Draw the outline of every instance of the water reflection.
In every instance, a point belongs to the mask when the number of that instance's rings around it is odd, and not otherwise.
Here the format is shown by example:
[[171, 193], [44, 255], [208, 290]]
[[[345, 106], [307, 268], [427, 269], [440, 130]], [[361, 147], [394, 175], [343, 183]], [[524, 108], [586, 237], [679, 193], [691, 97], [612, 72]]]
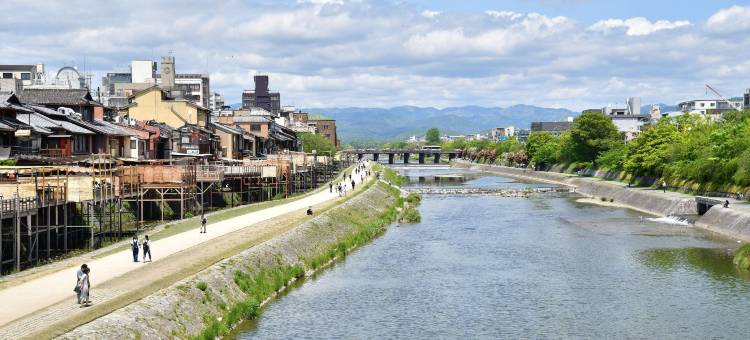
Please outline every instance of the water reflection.
[[711, 248], [691, 248], [658, 248], [641, 251], [638, 257], [639, 262], [651, 268], [662, 271], [669, 272], [698, 269], [706, 274], [713, 279], [721, 282], [730, 283], [736, 283], [737, 278], [746, 281], [750, 281], [750, 272], [738, 270], [732, 263], [733, 257], [733, 252], [731, 249]]
[[[422, 222], [389, 229], [385, 234], [268, 306], [257, 322], [245, 324], [236, 336], [243, 339], [313, 338], [370, 339], [452, 339], [583, 338], [606, 339], [637, 338], [701, 339], [710, 338], [747, 338], [750, 328], [743, 313], [750, 304], [750, 283], [746, 274], [734, 271], [730, 251], [736, 244], [696, 228], [641, 218], [644, 214], [636, 211], [577, 202], [575, 198], [561, 197], [524, 199], [489, 196], [425, 195], [421, 208]], [[486, 176], [467, 170], [467, 180], [459, 185], [523, 187], [529, 185], [496, 176]], [[456, 169], [407, 169], [407, 173], [418, 176], [456, 173]]]

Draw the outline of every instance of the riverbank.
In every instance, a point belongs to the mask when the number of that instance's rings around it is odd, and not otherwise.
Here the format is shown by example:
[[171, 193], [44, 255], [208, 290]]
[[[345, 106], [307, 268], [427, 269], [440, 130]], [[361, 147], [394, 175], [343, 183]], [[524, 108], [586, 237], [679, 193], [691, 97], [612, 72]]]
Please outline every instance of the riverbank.
[[80, 327], [61, 337], [66, 339], [97, 338], [179, 338], [195, 337], [212, 338], [217, 335], [226, 334], [231, 327], [242, 319], [255, 316], [261, 302], [294, 279], [319, 268], [335, 256], [344, 255], [350, 248], [368, 240], [382, 231], [396, 216], [396, 205], [403, 201], [397, 199], [398, 193], [383, 183], [372, 185], [359, 195], [291, 229], [283, 234], [222, 261], [139, 301]]
[[[523, 168], [515, 168], [493, 165], [476, 164], [464, 161], [457, 161], [451, 164], [458, 167], [475, 169], [522, 180], [549, 183], [571, 187], [578, 193], [591, 198], [605, 199], [611, 203], [648, 213], [660, 216], [698, 215], [698, 206], [694, 196], [673, 192], [664, 192], [650, 188], [628, 188], [627, 186], [596, 178], [584, 177], [561, 173], [541, 171]], [[696, 220], [695, 226], [729, 237], [750, 243], [750, 208], [738, 204], [728, 207], [714, 206]]]
[[[0, 289], [0, 300], [12, 308], [0, 309], [0, 339], [37, 338], [47, 338], [55, 336], [123, 307], [204, 269], [217, 262], [279, 235], [309, 219], [304, 213], [309, 205], [320, 211], [340, 204], [354, 195], [343, 198], [325, 188], [301, 197], [286, 200], [270, 207], [264, 206], [261, 211], [249, 206], [226, 212], [229, 216], [214, 216], [208, 220], [208, 234], [199, 233], [188, 225], [182, 226], [174, 225], [162, 231], [170, 235], [152, 243], [153, 263], [133, 262], [129, 249], [114, 251], [109, 254], [86, 259], [65, 269], [53, 264], [44, 274], [26, 281], [26, 277], [18, 277], [21, 283], [8, 282], [6, 287]], [[92, 307], [80, 308], [72, 302], [71, 288], [65, 283], [70, 282], [80, 263], [87, 263], [92, 270]], [[355, 194], [364, 186], [358, 185]], [[354, 178], [357, 183], [361, 178]]]

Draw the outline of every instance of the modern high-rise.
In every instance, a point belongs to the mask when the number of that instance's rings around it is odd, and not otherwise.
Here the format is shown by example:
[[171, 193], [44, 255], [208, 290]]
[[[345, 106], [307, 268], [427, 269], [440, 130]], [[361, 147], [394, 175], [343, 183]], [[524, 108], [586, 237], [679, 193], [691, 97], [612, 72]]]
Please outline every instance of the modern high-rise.
[[270, 112], [276, 116], [280, 114], [281, 107], [280, 102], [280, 94], [277, 92], [269, 92], [268, 82], [269, 84], [268, 75], [255, 75], [254, 80], [255, 90], [244, 90], [242, 96], [242, 109], [248, 109], [254, 107], [260, 107]]

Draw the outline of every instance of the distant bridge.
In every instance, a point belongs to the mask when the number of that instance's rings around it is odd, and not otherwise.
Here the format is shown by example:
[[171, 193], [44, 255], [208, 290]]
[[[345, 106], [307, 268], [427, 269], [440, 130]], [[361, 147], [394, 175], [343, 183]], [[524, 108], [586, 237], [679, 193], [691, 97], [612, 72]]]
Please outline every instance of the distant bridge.
[[425, 160], [428, 156], [432, 156], [433, 162], [435, 164], [439, 164], [442, 155], [447, 155], [449, 161], [459, 156], [460, 150], [450, 149], [452, 150], [432, 149], [352, 149], [340, 151], [342, 154], [351, 155], [355, 155], [361, 160], [365, 154], [373, 154], [373, 160], [378, 161], [381, 154], [387, 154], [388, 156], [389, 164], [395, 164], [395, 155], [399, 154], [403, 156], [403, 163], [407, 165], [412, 154], [418, 154], [418, 160], [419, 164], [425, 164]]

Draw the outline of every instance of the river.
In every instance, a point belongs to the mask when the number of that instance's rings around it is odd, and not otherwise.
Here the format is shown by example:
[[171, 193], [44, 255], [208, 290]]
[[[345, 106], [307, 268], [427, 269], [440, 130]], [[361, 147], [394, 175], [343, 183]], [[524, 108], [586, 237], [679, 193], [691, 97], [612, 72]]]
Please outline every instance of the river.
[[[459, 196], [425, 195], [421, 207], [422, 223], [393, 226], [382, 236], [316, 276], [305, 280], [267, 306], [259, 318], [243, 324], [233, 336], [240, 339], [394, 339], [557, 338], [654, 338], [663, 339], [748, 338], [750, 327], [746, 314], [750, 307], [750, 281], [731, 265], [731, 251], [737, 244], [693, 227], [653, 221], [632, 210], [580, 203], [573, 197], [506, 198], [491, 196]], [[453, 169], [425, 169], [403, 168], [402, 172], [412, 177], [412, 185], [439, 185], [429, 179], [431, 175], [462, 172], [470, 177], [468, 181], [449, 185], [522, 188], [530, 185], [505, 178]]]

